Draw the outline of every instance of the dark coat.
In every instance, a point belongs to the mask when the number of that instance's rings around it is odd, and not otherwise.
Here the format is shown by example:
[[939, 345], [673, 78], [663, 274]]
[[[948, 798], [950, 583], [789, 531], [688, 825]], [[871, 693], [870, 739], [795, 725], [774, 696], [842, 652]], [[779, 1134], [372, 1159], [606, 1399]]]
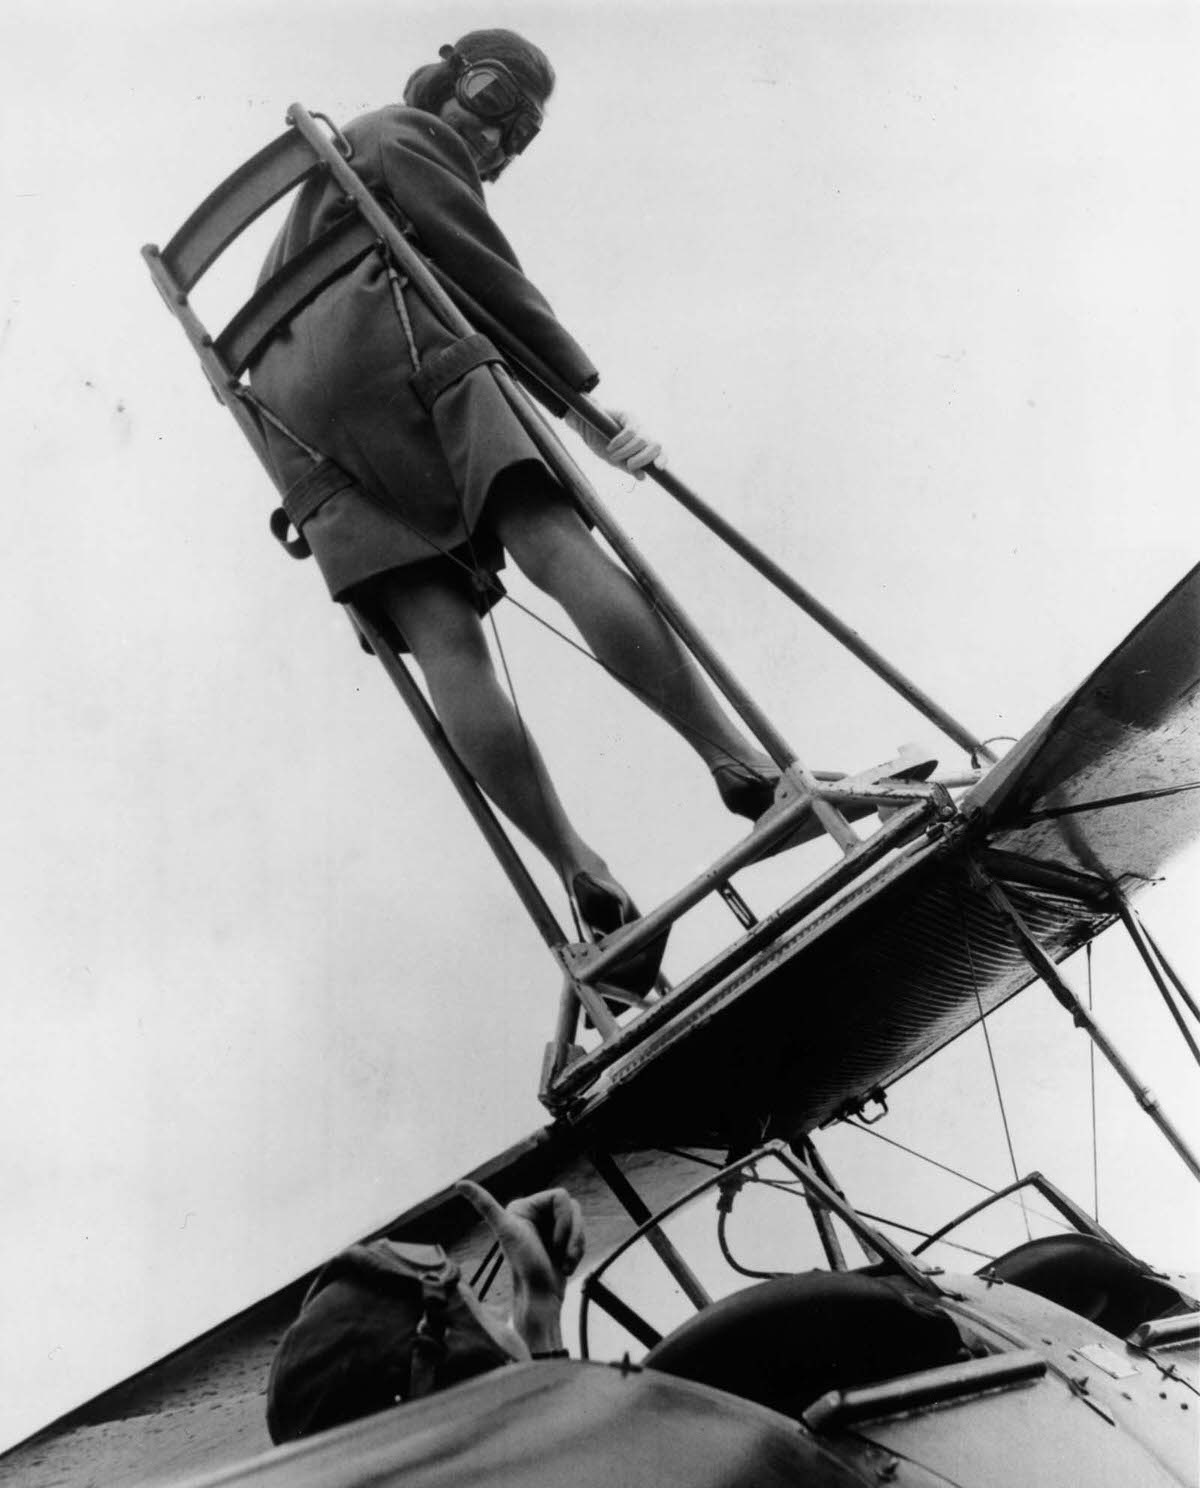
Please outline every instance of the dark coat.
[[[268, 348], [250, 374], [255, 392], [275, 415], [355, 480], [358, 486], [333, 496], [303, 526], [334, 597], [373, 574], [463, 547], [471, 533], [494, 567], [503, 561], [481, 518], [490, 488], [499, 473], [522, 461], [543, 462], [529, 436], [512, 414], [487, 367], [475, 368], [439, 399], [437, 429], [410, 384], [415, 368], [381, 257], [373, 253], [323, 291]], [[378, 199], [399, 209], [428, 257], [578, 390], [587, 390], [598, 380], [592, 364], [521, 270], [515, 255], [484, 207], [483, 188], [468, 147], [446, 124], [424, 111], [391, 107], [361, 117], [344, 131], [354, 150], [350, 163]], [[263, 268], [264, 279], [349, 210], [335, 187], [322, 175], [304, 186]], [[419, 357], [423, 360], [453, 340], [410, 286], [403, 293]], [[312, 461], [287, 438], [270, 430], [270, 451], [285, 487], [310, 470]]]

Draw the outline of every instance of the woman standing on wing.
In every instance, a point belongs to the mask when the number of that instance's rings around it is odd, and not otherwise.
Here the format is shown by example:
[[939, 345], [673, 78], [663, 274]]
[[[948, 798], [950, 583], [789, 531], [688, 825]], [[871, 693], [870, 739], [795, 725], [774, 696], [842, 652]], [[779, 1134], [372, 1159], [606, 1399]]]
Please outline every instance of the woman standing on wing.
[[[531, 582], [560, 602], [602, 664], [674, 727], [710, 768], [726, 807], [753, 820], [770, 804], [779, 771], [728, 719], [684, 650], [628, 574], [606, 557], [484, 366], [470, 367], [437, 394], [436, 422], [413, 377], [434, 365], [454, 339], [416, 293], [373, 253], [323, 291], [270, 346], [253, 371], [254, 391], [287, 432], [269, 429], [272, 458], [290, 496], [312, 481], [311, 444], [330, 461], [301, 526], [335, 599], [351, 601], [394, 625], [422, 669], [437, 716], [458, 755], [493, 802], [554, 865], [585, 923], [602, 935], [635, 918], [637, 911], [601, 856], [577, 833], [493, 668], [480, 618], [504, 592], [496, 574], [508, 554]], [[511, 31], [471, 31], [409, 78], [404, 103], [360, 117], [346, 129], [353, 167], [436, 265], [577, 390], [591, 390], [599, 375], [529, 280], [485, 208], [482, 182], [493, 182], [537, 134], [555, 78], [545, 55]], [[332, 183], [318, 177], [305, 186], [269, 256], [266, 278], [349, 210]], [[613, 412], [622, 431], [606, 446], [570, 414], [567, 421], [610, 463], [639, 476], [663, 456], [624, 415]], [[617, 980], [648, 986], [656, 973], [661, 944], [618, 973]]]

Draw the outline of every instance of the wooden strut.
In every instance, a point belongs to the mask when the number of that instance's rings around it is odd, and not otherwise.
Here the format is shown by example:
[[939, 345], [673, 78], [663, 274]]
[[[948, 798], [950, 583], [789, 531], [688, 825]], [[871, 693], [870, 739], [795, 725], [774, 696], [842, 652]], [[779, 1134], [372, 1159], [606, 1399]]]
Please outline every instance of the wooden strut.
[[1156, 951], [1124, 895], [1114, 887], [1111, 891], [1111, 898], [1130, 937], [1148, 971], [1194, 1060], [1200, 1063], [1200, 1049], [1180, 1010], [1176, 1005]]
[[[831, 1270], [841, 1272], [848, 1270], [845, 1254], [833, 1223], [831, 1214], [806, 1189], [805, 1198]], [[790, 1143], [792, 1151], [830, 1187], [839, 1193], [843, 1192], [819, 1153], [811, 1136], [807, 1135]], [[872, 1253], [869, 1259], [877, 1259]]]
[[1200, 1161], [1174, 1123], [1166, 1116], [1153, 1092], [1143, 1084], [1090, 1012], [1076, 996], [1064, 979], [1053, 961], [1030, 930], [1018, 910], [1001, 887], [976, 862], [968, 862], [968, 873], [972, 884], [986, 895], [1001, 916], [1019, 948], [1055, 998], [1070, 1014], [1075, 1024], [1086, 1032], [1133, 1095], [1139, 1105], [1159, 1128], [1193, 1175], [1200, 1180]]
[[[680, 1252], [657, 1225], [647, 1230], [645, 1237], [658, 1254], [684, 1293], [698, 1310], [710, 1305], [712, 1298]], [[652, 1212], [608, 1152], [597, 1149], [589, 1153], [589, 1157], [597, 1172], [636, 1224], [643, 1225], [652, 1218]]]

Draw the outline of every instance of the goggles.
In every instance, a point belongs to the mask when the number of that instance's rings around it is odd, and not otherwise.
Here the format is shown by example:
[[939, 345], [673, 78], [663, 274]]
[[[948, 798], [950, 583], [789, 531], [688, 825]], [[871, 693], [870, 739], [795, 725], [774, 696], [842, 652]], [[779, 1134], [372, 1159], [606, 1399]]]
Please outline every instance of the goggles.
[[540, 108], [523, 92], [514, 76], [503, 63], [485, 58], [470, 62], [449, 46], [443, 46], [438, 53], [455, 70], [455, 98], [461, 106], [482, 119], [502, 123], [502, 146], [510, 157], [523, 152], [540, 131], [543, 116]]

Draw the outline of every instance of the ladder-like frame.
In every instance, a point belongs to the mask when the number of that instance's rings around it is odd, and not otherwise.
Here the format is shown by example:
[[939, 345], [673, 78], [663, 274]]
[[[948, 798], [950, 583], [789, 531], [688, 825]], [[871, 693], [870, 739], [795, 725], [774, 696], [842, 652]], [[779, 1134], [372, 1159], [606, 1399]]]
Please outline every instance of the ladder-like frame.
[[[677, 999], [660, 979], [657, 1003], [612, 988], [604, 974], [649, 943], [698, 902], [716, 891], [744, 912], [729, 877], [791, 836], [811, 815], [839, 846], [844, 857], [763, 922], [739, 912], [746, 933], [718, 959], [722, 977], [743, 966], [783, 930], [845, 888], [891, 851], [955, 813], [945, 783], [889, 780], [890, 764], [854, 777], [812, 773], [712, 648], [606, 508], [505, 364], [488, 366], [513, 413], [564, 486], [783, 774], [775, 805], [740, 842], [683, 888], [599, 946], [570, 941], [490, 805], [453, 750], [389, 631], [359, 606], [346, 604], [350, 618], [390, 676], [565, 975], [554, 1038], [547, 1048], [539, 1096], [553, 1112], [566, 1106], [637, 1041], [640, 1023], [648, 1034], [700, 995], [695, 985]], [[530, 385], [541, 386], [609, 438], [617, 427], [604, 411], [575, 391], [420, 255], [348, 163], [350, 148], [335, 126], [295, 104], [288, 110], [288, 130], [213, 191], [161, 251], [151, 244], [142, 250], [157, 287], [194, 349], [219, 401], [229, 410], [275, 483], [261, 415], [242, 376], [256, 355], [296, 312], [350, 265], [375, 250], [388, 256], [452, 334], [486, 333]], [[327, 172], [356, 211], [265, 283], [214, 339], [189, 303], [189, 293], [225, 249], [268, 208], [318, 172]], [[647, 472], [680, 503], [971, 755], [975, 770], [994, 759], [990, 749], [931, 700], [668, 471]], [[879, 807], [886, 816], [876, 833], [862, 841], [839, 807]], [[599, 1034], [600, 1048], [587, 1055], [576, 1043], [583, 1014]], [[621, 1024], [610, 1008], [615, 1002], [636, 1005], [640, 1018]]]

